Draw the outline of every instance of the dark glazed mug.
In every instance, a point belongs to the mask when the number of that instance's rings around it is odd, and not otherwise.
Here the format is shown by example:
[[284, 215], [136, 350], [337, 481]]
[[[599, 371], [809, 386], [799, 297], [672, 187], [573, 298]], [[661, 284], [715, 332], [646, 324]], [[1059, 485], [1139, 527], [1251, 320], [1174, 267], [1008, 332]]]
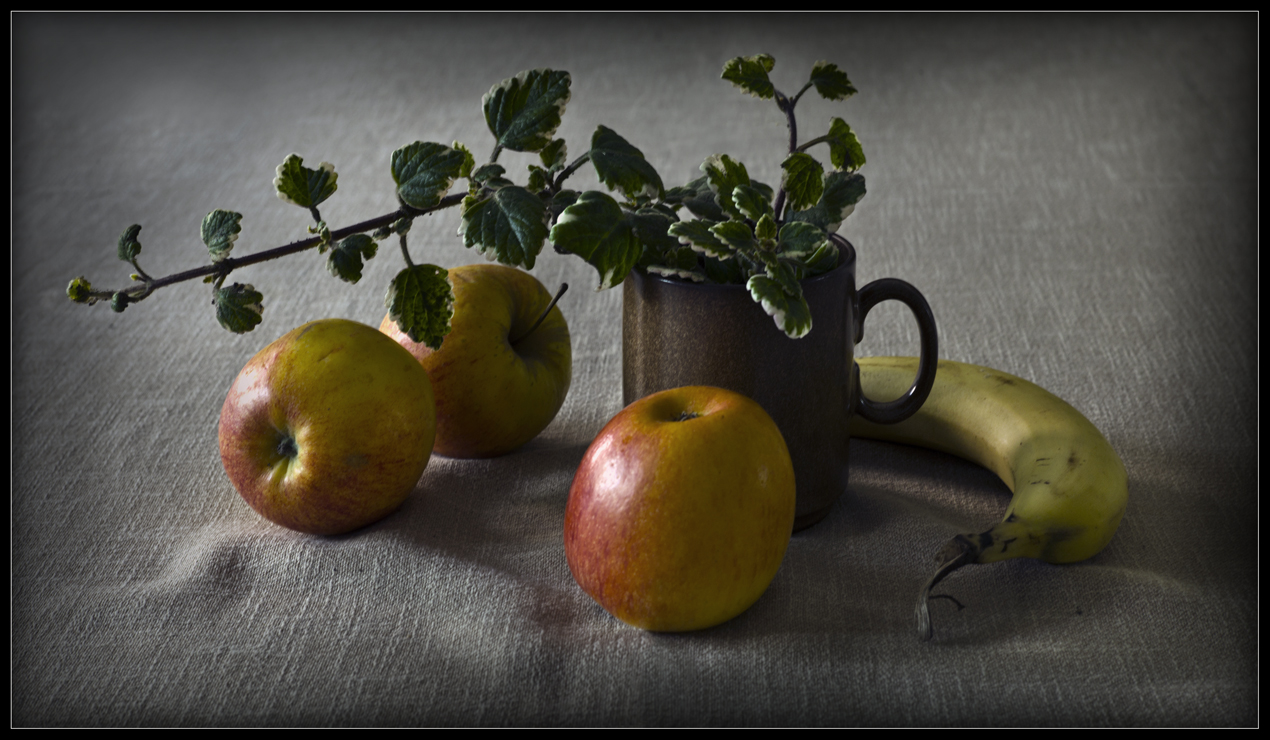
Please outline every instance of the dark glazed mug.
[[[790, 450], [797, 488], [795, 530], [806, 528], [823, 518], [848, 485], [848, 422], [855, 412], [877, 423], [897, 423], [914, 413], [924, 402], [934, 382], [937, 360], [937, 336], [933, 314], [922, 293], [906, 282], [891, 278], [876, 280], [857, 292], [855, 285], [855, 251], [847, 242], [840, 242], [840, 259], [837, 268], [801, 283], [813, 320], [811, 331], [799, 340], [787, 337], [741, 285], [697, 284], [632, 272], [623, 283], [623, 399], [625, 405], [660, 390], [690, 385], [712, 385], [739, 392], [756, 400], [774, 418]], [[859, 393], [858, 370], [854, 360], [854, 347], [862, 337], [862, 323], [870, 308], [885, 300], [898, 300], [909, 306], [917, 320], [922, 345], [918, 374], [908, 393], [892, 402], [877, 403]]]

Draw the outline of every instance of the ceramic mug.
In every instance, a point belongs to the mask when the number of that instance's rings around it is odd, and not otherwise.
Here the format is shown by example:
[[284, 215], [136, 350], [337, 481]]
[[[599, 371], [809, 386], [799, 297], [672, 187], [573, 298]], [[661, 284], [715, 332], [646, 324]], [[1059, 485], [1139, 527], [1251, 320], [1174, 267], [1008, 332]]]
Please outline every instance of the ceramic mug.
[[[823, 519], [848, 485], [849, 420], [855, 412], [877, 423], [895, 423], [912, 415], [924, 402], [934, 381], [937, 361], [937, 336], [933, 314], [925, 298], [909, 283], [889, 277], [855, 290], [855, 248], [841, 239], [839, 266], [801, 283], [814, 322], [808, 335], [793, 340], [780, 331], [743, 285], [698, 284], [632, 272], [623, 283], [623, 401], [625, 405], [659, 390], [689, 385], [713, 385], [738, 392], [757, 400], [776, 422], [790, 450], [797, 485], [796, 531]], [[853, 347], [861, 340], [863, 320], [872, 307], [885, 300], [900, 300], [915, 314], [920, 332], [921, 352], [918, 374], [908, 393], [892, 402], [873, 402], [860, 392]]]

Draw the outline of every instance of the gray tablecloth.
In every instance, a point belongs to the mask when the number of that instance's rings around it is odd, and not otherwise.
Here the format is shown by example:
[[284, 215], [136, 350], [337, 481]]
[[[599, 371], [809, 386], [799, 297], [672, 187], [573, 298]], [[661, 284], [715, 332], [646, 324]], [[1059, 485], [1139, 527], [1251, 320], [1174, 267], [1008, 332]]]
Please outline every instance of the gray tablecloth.
[[[11, 706], [14, 725], [1255, 725], [1258, 717], [1257, 16], [1253, 14], [945, 15], [67, 15], [12, 16], [12, 289]], [[309, 215], [274, 197], [274, 168], [290, 153], [336, 164], [340, 189], [322, 212], [341, 226], [394, 209], [389, 153], [413, 141], [463, 141], [483, 160], [491, 146], [479, 101], [494, 82], [536, 66], [570, 70], [574, 86], [560, 135], [580, 154], [600, 123], [627, 137], [675, 185], [694, 177], [705, 155], [728, 152], [766, 182], [778, 182], [787, 132], [780, 112], [718, 78], [729, 57], [771, 53], [777, 85], [792, 93], [820, 58], [842, 66], [860, 93], [843, 104], [808, 96], [798, 105], [804, 140], [842, 115], [864, 143], [869, 193], [842, 229], [859, 251], [858, 281], [902, 277], [926, 293], [940, 324], [941, 356], [1021, 374], [1067, 399], [1103, 430], [1129, 470], [1129, 510], [1110, 547], [1088, 562], [1062, 567], [1024, 560], [962, 570], [945, 583], [966, 607], [935, 603], [936, 641], [915, 640], [912, 605], [940, 544], [956, 532], [982, 530], [1001, 517], [1009, 492], [991, 473], [943, 454], [867, 441], [852, 444], [850, 489], [825, 521], [794, 537], [776, 580], [750, 611], [716, 629], [684, 635], [648, 634], [615, 621], [573, 583], [562, 550], [563, 512], [573, 472], [594, 435], [621, 407], [620, 291], [592, 292], [598, 277], [580, 259], [545, 252], [533, 273], [546, 285], [574, 285], [562, 304], [573, 334], [574, 385], [557, 419], [518, 453], [482, 462], [434, 458], [405, 506], [382, 522], [340, 538], [303, 536], [263, 521], [235, 494], [217, 455], [217, 417], [232, 378], [256, 350], [306, 320], [337, 316], [379, 325], [385, 287], [402, 262], [384, 248], [355, 287], [332, 278], [316, 253], [270, 262], [233, 275], [265, 292], [264, 324], [242, 337], [219, 328], [203, 283], [167, 288], [121, 315], [66, 300], [71, 277], [122, 287], [131, 268], [116, 260], [115, 239], [129, 223], [143, 224], [141, 265], [157, 277], [205, 263], [198, 223], [214, 207], [244, 213], [240, 255], [303, 238]], [[454, 209], [417, 221], [410, 240], [415, 257], [450, 267], [482, 260], [458, 239]], [[916, 354], [916, 329], [903, 307], [886, 304], [871, 314], [859, 355]], [[534, 157], [503, 155], [517, 178]], [[595, 173], [584, 169], [576, 185], [595, 188]]]

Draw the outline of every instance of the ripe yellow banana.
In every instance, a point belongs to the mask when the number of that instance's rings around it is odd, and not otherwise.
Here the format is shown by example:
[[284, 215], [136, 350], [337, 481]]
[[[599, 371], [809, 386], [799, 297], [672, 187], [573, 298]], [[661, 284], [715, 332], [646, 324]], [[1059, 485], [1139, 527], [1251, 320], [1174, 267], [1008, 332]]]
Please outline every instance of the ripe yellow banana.
[[[1127, 476], [1123, 463], [1097, 428], [1069, 404], [1033, 383], [993, 369], [951, 361], [940, 361], [931, 393], [919, 411], [905, 421], [892, 425], [873, 424], [856, 415], [851, 422], [851, 436], [910, 444], [946, 452], [979, 464], [997, 474], [1014, 493], [1003, 520], [984, 533], [956, 535], [939, 553], [939, 568], [918, 596], [917, 616], [919, 639], [928, 640], [932, 634], [927, 603], [933, 586], [954, 570], [969, 563], [990, 563], [1017, 557], [1032, 557], [1056, 564], [1085, 560], [1102, 550], [1117, 529], [1127, 504]], [[915, 377], [919, 360], [912, 357], [872, 357], [858, 359], [859, 381], [865, 395], [876, 401], [894, 399], [907, 392]]]

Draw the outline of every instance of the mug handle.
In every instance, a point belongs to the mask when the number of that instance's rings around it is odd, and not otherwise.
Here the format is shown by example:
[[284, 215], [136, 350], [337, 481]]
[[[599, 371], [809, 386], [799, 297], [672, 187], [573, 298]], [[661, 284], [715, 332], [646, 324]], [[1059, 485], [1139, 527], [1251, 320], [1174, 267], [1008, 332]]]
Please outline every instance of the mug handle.
[[899, 300], [908, 306], [917, 320], [920, 337], [920, 355], [917, 376], [911, 388], [899, 398], [888, 402], [875, 402], [865, 397], [860, 385], [858, 364], [853, 362], [854, 381], [858, 392], [856, 411], [866, 420], [881, 424], [893, 424], [906, 419], [918, 410], [929, 395], [934, 382], [938, 359], [938, 340], [933, 312], [923, 295], [911, 284], [895, 278], [882, 278], [865, 285], [858, 293], [857, 320], [855, 330], [857, 343], [861, 340], [863, 333], [863, 322], [870, 309], [884, 300]]

